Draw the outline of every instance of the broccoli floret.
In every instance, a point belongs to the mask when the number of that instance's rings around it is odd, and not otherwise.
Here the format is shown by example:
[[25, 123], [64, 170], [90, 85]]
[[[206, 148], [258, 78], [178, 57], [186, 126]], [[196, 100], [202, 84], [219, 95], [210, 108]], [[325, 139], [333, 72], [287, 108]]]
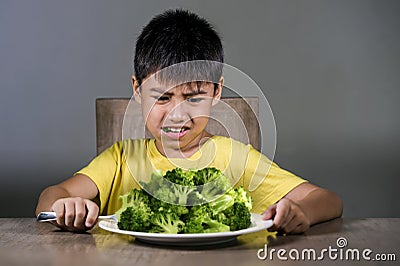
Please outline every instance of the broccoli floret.
[[179, 198], [177, 197], [175, 192], [171, 185], [170, 184], [166, 184], [165, 186], [160, 188], [156, 191], [155, 191], [153, 195], [154, 197], [155, 198], [161, 201], [171, 203], [175, 203], [177, 202]]
[[200, 198], [205, 202], [209, 202], [214, 200], [218, 198], [223, 195], [232, 188], [230, 181], [221, 171], [214, 168], [205, 168], [198, 171], [199, 180], [198, 180], [201, 192], [200, 193]]
[[221, 232], [225, 232], [230, 231], [230, 227], [222, 223], [215, 219], [211, 218], [210, 214], [211, 212], [210, 208], [207, 204], [192, 207], [187, 217], [186, 223], [184, 229], [183, 228], [184, 233], [206, 233]]
[[120, 218], [120, 215], [129, 207], [134, 207], [140, 205], [141, 203], [145, 204], [143, 206], [149, 209], [151, 209], [149, 207], [150, 201], [149, 196], [145, 191], [136, 189], [135, 188], [130, 191], [130, 192], [123, 195], [119, 197], [122, 202], [122, 205], [119, 210], [115, 213], [118, 220], [119, 222]]
[[227, 193], [221, 196], [215, 200], [208, 203], [208, 204], [213, 215], [218, 215], [216, 214], [220, 213], [228, 208], [229, 208], [234, 205], [235, 201], [235, 198], [231, 195]]
[[235, 202], [232, 206], [223, 211], [223, 215], [220, 215], [218, 220], [225, 224], [229, 226], [231, 231], [234, 231], [248, 228], [251, 224], [251, 215], [249, 210], [245, 204], [246, 203], [240, 202]]
[[158, 170], [155, 170], [151, 175], [149, 182], [139, 181], [140, 186], [148, 193], [152, 195], [154, 195], [154, 193], [162, 187], [164, 186], [165, 181], [163, 177], [162, 172]]
[[151, 193], [158, 199], [169, 203], [183, 205], [188, 205], [188, 198], [191, 193], [196, 190], [193, 178], [195, 174], [195, 171], [189, 170], [185, 172], [180, 168], [176, 168], [166, 172], [162, 180], [156, 180], [160, 178], [158, 175], [153, 175], [149, 185], [143, 184], [143, 187], [149, 189], [156, 189]]
[[116, 212], [116, 216], [118, 221], [118, 228], [123, 230], [136, 231], [145, 231], [149, 229], [152, 212], [150, 206], [150, 202], [149, 195], [145, 191], [134, 189], [125, 195], [119, 196], [122, 201], [122, 205], [120, 209]]
[[211, 218], [207, 215], [208, 216], [198, 217], [192, 217], [185, 226], [184, 229], [184, 233], [211, 233], [222, 232], [226, 232], [230, 231], [230, 227], [229, 226], [222, 223], [217, 220]]
[[200, 169], [196, 171], [195, 170], [195, 174], [194, 179], [195, 185], [203, 185], [207, 183], [211, 182], [223, 175], [221, 171], [213, 167], [209, 167], [207, 168]]
[[197, 187], [180, 185], [176, 184], [166, 181], [166, 182], [163, 187], [161, 187], [157, 190], [154, 192], [153, 196], [158, 199], [172, 204], [187, 205], [189, 194], [196, 190], [196, 188]]
[[196, 189], [194, 181], [194, 177], [196, 172], [191, 170], [184, 171], [180, 168], [176, 168], [165, 173], [164, 178], [173, 183], [169, 185], [171, 185], [171, 189], [173, 193], [176, 198], [176, 201], [171, 201], [169, 202], [181, 205], [187, 205], [188, 198], [190, 193], [191, 193]]
[[187, 205], [189, 194], [196, 190], [196, 187], [190, 186], [186, 186], [174, 184], [173, 187], [173, 192], [176, 198], [177, 198], [177, 203], [176, 201], [174, 202], [180, 205]]
[[161, 213], [157, 213], [152, 217], [151, 221], [154, 226], [150, 229], [150, 232], [157, 233], [177, 234], [178, 233], [182, 231], [184, 224], [184, 222], [179, 219], [179, 216], [173, 213], [167, 212], [159, 212]]
[[252, 209], [252, 201], [251, 196], [242, 188], [244, 187], [239, 187], [235, 189], [228, 192], [230, 195], [234, 196], [235, 203], [236, 202], [240, 202], [244, 203], [246, 207], [250, 210]]
[[151, 218], [151, 211], [149, 207], [144, 204], [134, 205], [134, 207], [129, 207], [121, 213], [120, 217], [118, 221], [118, 228], [122, 230], [135, 231], [145, 232], [149, 230], [151, 223], [150, 224]]
[[199, 170], [192, 170], [184, 171], [178, 167], [162, 175], [160, 171], [153, 173], [148, 183], [140, 182], [144, 190], [134, 189], [121, 197], [122, 206], [116, 213], [119, 228], [124, 230], [165, 233], [173, 234], [180, 233], [201, 233], [224, 232], [247, 228], [251, 225], [250, 212], [252, 205], [251, 198], [242, 187], [233, 189], [228, 178], [215, 168], [206, 168]]
[[163, 212], [168, 212], [173, 213], [179, 216], [186, 214], [190, 211], [189, 210], [186, 206], [171, 204], [167, 202], [165, 202], [156, 198], [152, 198], [150, 202], [151, 202], [150, 207], [151, 205], [151, 208], [154, 213]]
[[197, 171], [190, 170], [184, 171], [180, 168], [176, 168], [174, 169], [166, 172], [164, 176], [164, 178], [173, 183], [184, 186], [193, 186], [195, 185], [194, 178], [195, 176]]

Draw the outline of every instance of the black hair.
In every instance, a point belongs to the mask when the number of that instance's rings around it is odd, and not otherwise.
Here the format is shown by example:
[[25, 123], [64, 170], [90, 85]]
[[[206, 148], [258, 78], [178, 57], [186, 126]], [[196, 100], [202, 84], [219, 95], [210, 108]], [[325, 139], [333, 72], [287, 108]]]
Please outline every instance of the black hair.
[[[160, 70], [176, 64], [186, 67], [190, 64], [190, 72], [202, 75], [197, 79], [210, 80], [217, 82], [222, 75], [223, 51], [221, 40], [214, 28], [203, 18], [199, 17], [198, 15], [182, 9], [176, 9], [174, 10], [168, 10], [154, 17], [143, 29], [137, 40], [134, 61], [134, 70], [137, 81], [141, 84], [144, 78]], [[164, 79], [174, 77], [182, 74], [182, 68], [177, 69], [172, 72], [162, 76]], [[194, 65], [189, 62], [195, 60], [207, 60], [206, 63], [198, 63]], [[187, 62], [182, 64], [177, 63]]]

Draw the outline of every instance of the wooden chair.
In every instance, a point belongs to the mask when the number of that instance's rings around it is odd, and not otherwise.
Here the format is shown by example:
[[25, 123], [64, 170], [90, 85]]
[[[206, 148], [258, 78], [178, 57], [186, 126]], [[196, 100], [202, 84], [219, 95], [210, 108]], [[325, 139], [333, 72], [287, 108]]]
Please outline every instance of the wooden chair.
[[[244, 143], [250, 143], [255, 148], [259, 150], [260, 146], [260, 135], [258, 119], [258, 98], [252, 97], [243, 99], [241, 98], [222, 98], [220, 102], [213, 107], [210, 120], [207, 127], [208, 132], [215, 135], [229, 136]], [[129, 98], [98, 98], [96, 101], [96, 121], [97, 143], [97, 152], [98, 154], [116, 142], [122, 139], [123, 123], [125, 114], [131, 122], [139, 126], [129, 129], [128, 135], [132, 138], [138, 138], [151, 137], [147, 132], [143, 130], [145, 128], [140, 105], [133, 100], [131, 102]]]

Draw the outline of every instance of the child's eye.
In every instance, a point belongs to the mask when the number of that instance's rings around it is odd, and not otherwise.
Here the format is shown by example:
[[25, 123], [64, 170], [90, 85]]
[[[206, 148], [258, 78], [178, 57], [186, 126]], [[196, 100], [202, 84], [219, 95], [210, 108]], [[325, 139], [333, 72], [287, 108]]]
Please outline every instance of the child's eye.
[[157, 101], [162, 102], [168, 101], [169, 99], [169, 97], [167, 96], [162, 96], [158, 97], [154, 97]]
[[187, 98], [186, 100], [191, 103], [198, 103], [202, 101], [202, 98]]

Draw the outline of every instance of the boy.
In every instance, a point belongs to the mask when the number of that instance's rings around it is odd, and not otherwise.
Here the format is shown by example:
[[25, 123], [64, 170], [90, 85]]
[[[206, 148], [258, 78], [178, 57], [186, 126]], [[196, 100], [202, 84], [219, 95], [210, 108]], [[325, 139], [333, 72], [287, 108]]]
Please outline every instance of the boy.
[[[95, 225], [99, 213], [114, 213], [119, 207], [118, 196], [134, 188], [140, 188], [137, 181], [139, 176], [149, 176], [154, 168], [164, 172], [182, 164], [189, 168], [215, 167], [220, 169], [238, 185], [242, 185], [248, 190], [250, 179], [254, 176], [262, 176], [264, 181], [253, 191], [249, 191], [254, 203], [253, 212], [263, 212], [263, 219], [275, 219], [272, 229], [287, 233], [303, 233], [313, 224], [341, 216], [342, 210], [341, 200], [336, 194], [311, 184], [300, 178], [280, 168], [251, 147], [224, 137], [214, 136], [205, 130], [209, 117], [211, 106], [220, 99], [223, 85], [222, 68], [217, 64], [212, 64], [205, 68], [200, 67], [193, 72], [200, 71], [205, 81], [183, 82], [175, 84], [168, 77], [172, 72], [180, 73], [179, 67], [155, 76], [156, 72], [182, 62], [190, 62], [196, 60], [205, 60], [223, 63], [223, 51], [220, 38], [207, 21], [190, 12], [179, 10], [170, 10], [153, 18], [143, 30], [137, 41], [134, 62], [135, 74], [132, 78], [133, 89], [135, 100], [141, 103], [146, 126], [155, 139], [127, 140], [117, 142], [93, 160], [90, 164], [62, 183], [47, 188], [41, 193], [36, 210], [36, 214], [42, 211], [55, 211], [57, 215], [56, 225], [68, 231], [86, 231]], [[231, 160], [231, 154], [240, 155]], [[264, 165], [270, 165], [270, 172]]]

